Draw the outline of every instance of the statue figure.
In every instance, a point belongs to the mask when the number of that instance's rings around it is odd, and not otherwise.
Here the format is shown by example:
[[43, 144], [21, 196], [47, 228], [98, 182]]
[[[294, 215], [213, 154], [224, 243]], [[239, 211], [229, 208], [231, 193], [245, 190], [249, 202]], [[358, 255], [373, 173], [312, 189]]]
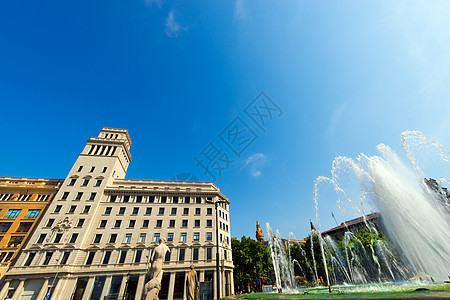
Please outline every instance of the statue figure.
[[150, 277], [150, 281], [145, 284], [144, 293], [144, 300], [158, 300], [158, 294], [161, 288], [161, 283], [163, 272], [162, 268], [163, 262], [165, 258], [166, 253], [171, 251], [165, 243], [164, 237], [159, 240], [159, 245], [154, 249], [150, 258], [151, 265], [149, 273]]
[[197, 273], [194, 269], [193, 265], [190, 266], [191, 271], [189, 273], [187, 277], [186, 284], [186, 294], [187, 300], [198, 300], [199, 281], [198, 280]]

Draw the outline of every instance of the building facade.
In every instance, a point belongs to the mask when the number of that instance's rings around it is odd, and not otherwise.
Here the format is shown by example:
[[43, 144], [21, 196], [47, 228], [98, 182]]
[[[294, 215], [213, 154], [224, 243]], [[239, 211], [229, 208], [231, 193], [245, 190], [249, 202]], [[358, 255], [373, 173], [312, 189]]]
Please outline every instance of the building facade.
[[62, 180], [54, 179], [20, 178], [0, 177], [0, 279], [14, 262], [38, 222], [44, 214], [47, 207], [60, 187]]
[[[229, 208], [229, 201], [213, 183], [124, 179], [131, 159], [130, 150], [131, 141], [127, 131], [122, 129], [103, 128], [98, 137], [91, 137], [76, 161], [32, 236], [24, 248], [14, 267], [6, 273], [5, 281], [0, 291], [0, 300], [10, 297], [14, 299], [43, 299], [47, 294], [52, 299], [141, 299], [152, 250], [156, 247], [160, 239], [164, 238], [171, 251], [166, 256], [160, 299], [185, 299], [185, 281], [190, 265], [194, 265], [205, 292], [211, 287], [213, 300], [217, 297], [217, 276], [219, 276], [221, 296], [230, 295], [233, 290], [233, 266], [231, 254]], [[216, 246], [219, 250], [219, 273], [216, 272]], [[215, 202], [221, 203], [217, 205], [217, 215], [215, 209]]]

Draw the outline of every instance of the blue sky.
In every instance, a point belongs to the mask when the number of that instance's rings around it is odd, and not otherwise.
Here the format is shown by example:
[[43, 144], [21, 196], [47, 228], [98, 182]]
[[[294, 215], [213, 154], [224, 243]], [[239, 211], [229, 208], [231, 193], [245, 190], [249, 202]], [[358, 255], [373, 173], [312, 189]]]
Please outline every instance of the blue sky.
[[[376, 145], [384, 143], [401, 153], [400, 135], [405, 129], [419, 130], [444, 146], [450, 144], [450, 50], [450, 3], [442, 1], [219, 1], [112, 0], [108, 1], [3, 1], [0, 5], [0, 92], [3, 146], [0, 150], [0, 176], [64, 178], [89, 137], [96, 136], [102, 127], [128, 128], [133, 143], [128, 178], [167, 179], [184, 172], [191, 173], [201, 180], [212, 180], [194, 161], [211, 142], [231, 161], [215, 182], [231, 201], [231, 236], [254, 235], [256, 221], [268, 222], [285, 235], [291, 231], [299, 238], [307, 236], [310, 219], [314, 219], [313, 182], [320, 175], [329, 176], [333, 157], [340, 155], [355, 157], [360, 153], [377, 154]], [[220, 138], [221, 132], [232, 127], [237, 117], [255, 137], [237, 156]], [[262, 91], [280, 108], [266, 122], [263, 131], [244, 111]], [[334, 198], [321, 199], [322, 228], [334, 226], [330, 213], [336, 211]], [[428, 168], [426, 176], [442, 177], [441, 168]]]

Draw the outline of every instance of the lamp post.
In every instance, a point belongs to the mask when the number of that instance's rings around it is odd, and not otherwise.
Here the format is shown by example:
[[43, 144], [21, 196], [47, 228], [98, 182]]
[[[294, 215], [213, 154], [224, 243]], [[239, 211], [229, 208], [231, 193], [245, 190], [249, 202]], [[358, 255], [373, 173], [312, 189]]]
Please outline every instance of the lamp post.
[[216, 270], [217, 278], [216, 276], [217, 292], [217, 300], [221, 299], [220, 295], [221, 293], [220, 278], [219, 257], [219, 225], [218, 208], [218, 204], [221, 203], [229, 203], [225, 200], [219, 200], [215, 201], [206, 199], [206, 202], [212, 204], [214, 203], [215, 207], [216, 221]]

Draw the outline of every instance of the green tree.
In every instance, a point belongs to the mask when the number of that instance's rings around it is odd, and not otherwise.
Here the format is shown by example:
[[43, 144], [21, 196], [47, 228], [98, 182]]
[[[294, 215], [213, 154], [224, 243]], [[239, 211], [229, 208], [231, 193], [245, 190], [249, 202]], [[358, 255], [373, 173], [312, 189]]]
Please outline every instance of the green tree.
[[254, 286], [257, 276], [259, 280], [259, 285], [263, 283], [269, 283], [273, 277], [273, 266], [270, 251], [268, 247], [255, 240], [243, 236], [240, 240], [233, 238], [231, 242], [232, 246], [233, 262], [235, 267], [234, 272], [234, 276], [235, 288], [245, 289], [247, 290], [249, 286]]

